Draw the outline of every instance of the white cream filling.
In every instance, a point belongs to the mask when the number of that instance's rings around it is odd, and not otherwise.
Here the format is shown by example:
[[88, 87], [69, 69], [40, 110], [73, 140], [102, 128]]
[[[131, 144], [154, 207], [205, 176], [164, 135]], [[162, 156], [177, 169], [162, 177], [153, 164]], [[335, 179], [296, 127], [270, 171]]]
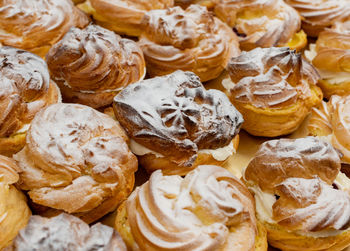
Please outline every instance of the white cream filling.
[[[257, 186], [254, 186], [249, 188], [254, 194], [255, 201], [256, 205], [256, 211], [258, 218], [262, 221], [267, 222], [272, 224], [276, 224], [276, 221], [273, 220], [273, 214], [272, 207], [276, 200], [275, 196], [272, 194], [264, 192]], [[296, 231], [296, 233], [300, 235], [318, 238], [323, 237], [335, 236], [345, 231], [349, 231], [349, 229], [345, 230], [326, 230], [314, 232]], [[350, 191], [350, 181], [345, 174], [339, 172], [334, 182], [340, 189], [346, 191]]]
[[224, 88], [229, 92], [230, 92], [230, 90], [234, 88], [235, 84], [234, 84], [229, 76], [221, 81], [223, 82], [221, 83]]
[[[231, 140], [230, 144], [224, 147], [216, 149], [203, 149], [198, 151], [199, 155], [201, 153], [208, 154], [212, 155], [213, 158], [219, 161], [223, 161], [225, 160], [236, 152], [236, 151], [233, 145], [233, 143]], [[138, 143], [132, 139], [130, 141], [130, 148], [133, 153], [137, 155], [142, 156], [148, 154], [152, 154], [156, 156], [157, 158], [161, 158], [165, 156], [148, 148]]]
[[[329, 83], [334, 85], [343, 83], [344, 82], [349, 82], [350, 80], [350, 73], [348, 72], [335, 72], [324, 70], [322, 70], [318, 69], [319, 75], [320, 73], [321, 78], [327, 80]], [[312, 62], [313, 60], [317, 55], [316, 48], [316, 44], [310, 44], [310, 48], [309, 50], [305, 50], [304, 54], [306, 58], [309, 62]]]
[[30, 126], [30, 124], [24, 124], [21, 128], [14, 133], [14, 135], [23, 133], [27, 132]]

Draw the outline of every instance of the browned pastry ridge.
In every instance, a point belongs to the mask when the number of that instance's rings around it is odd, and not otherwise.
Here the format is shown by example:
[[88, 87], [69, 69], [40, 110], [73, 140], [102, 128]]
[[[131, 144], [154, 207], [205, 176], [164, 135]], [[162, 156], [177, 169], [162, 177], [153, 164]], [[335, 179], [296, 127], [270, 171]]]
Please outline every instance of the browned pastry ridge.
[[4, 251], [24, 251], [35, 250], [56, 251], [54, 250], [75, 251], [79, 250], [90, 251], [100, 250], [107, 251], [127, 251], [126, 247], [123, 241], [117, 232], [111, 228], [100, 223], [95, 224], [91, 227], [83, 221], [74, 216], [63, 213], [53, 218], [46, 218], [36, 215], [31, 217], [27, 226], [21, 230], [11, 246]]
[[186, 8], [190, 6], [192, 4], [198, 4], [206, 7], [211, 10], [215, 5], [217, 1], [218, 0], [175, 0], [175, 5], [179, 6], [185, 9]]
[[340, 160], [338, 152], [328, 143], [313, 137], [296, 139], [284, 139], [267, 141], [261, 145], [258, 151], [245, 170], [244, 179], [249, 188], [255, 196], [257, 217], [259, 221], [263, 223], [267, 230], [268, 240], [272, 246], [285, 250], [342, 250], [350, 244], [350, 180], [340, 172]]
[[218, 0], [215, 6], [215, 13], [221, 20], [225, 22], [236, 31], [239, 37], [240, 47], [243, 50], [250, 50], [257, 47], [288, 46], [294, 49], [300, 49], [305, 46], [307, 41], [305, 33], [302, 32], [298, 33], [301, 28], [301, 18], [297, 11], [288, 5], [282, 0]]
[[0, 154], [10, 156], [20, 150], [25, 145], [25, 134], [31, 121], [36, 113], [43, 108], [53, 103], [61, 102], [60, 91], [55, 83], [51, 79], [45, 61], [33, 54], [26, 51], [10, 47], [5, 46], [0, 48], [0, 139]]
[[0, 250], [9, 245], [16, 236], [19, 230], [23, 228], [27, 223], [30, 217], [31, 213], [29, 207], [27, 206], [27, 202], [26, 198], [23, 193], [18, 190], [15, 186], [15, 184], [19, 179], [18, 168], [14, 160], [1, 155], [0, 156]]
[[129, 84], [143, 79], [145, 72], [145, 64], [142, 51], [134, 41], [122, 38], [113, 32], [92, 24], [83, 29], [73, 28], [56, 44], [51, 48], [46, 58], [49, 69], [52, 77], [60, 87], [65, 101], [69, 102], [85, 104], [95, 108], [102, 107], [111, 104], [115, 95], [123, 88]]
[[251, 134], [257, 136], [273, 137], [288, 134], [296, 130], [310, 111], [312, 107], [318, 105], [322, 99], [322, 92], [316, 85], [317, 81], [319, 77], [316, 70], [308, 62], [304, 61], [299, 53], [284, 47], [279, 48], [274, 47], [270, 48], [257, 48], [248, 52], [244, 52], [238, 57], [232, 58], [227, 67], [231, 80], [226, 80], [222, 82], [226, 89], [230, 100], [243, 115], [245, 122], [242, 127]]
[[60, 39], [72, 26], [82, 27], [88, 24], [88, 18], [81, 11], [76, 8], [70, 0], [4, 0], [0, 2], [0, 43], [11, 46], [27, 50], [44, 57], [50, 47]]
[[[185, 174], [198, 165], [203, 163], [207, 164], [222, 163], [234, 152], [232, 141], [238, 133], [243, 120], [241, 115], [230, 102], [224, 93], [216, 90], [205, 90], [199, 79], [194, 73], [177, 71], [172, 74], [142, 81], [128, 86], [114, 98], [114, 111], [117, 119], [132, 139], [131, 149], [138, 155], [141, 164], [149, 171], [162, 168], [165, 174]], [[231, 146], [231, 150], [222, 158], [213, 156], [210, 152], [218, 149], [224, 150], [225, 155]]]
[[129, 195], [133, 188], [134, 182], [134, 173], [137, 169], [137, 159], [130, 151], [127, 144], [128, 139], [123, 129], [112, 118], [89, 107], [77, 104], [54, 104], [40, 111], [35, 117], [27, 134], [25, 147], [13, 157], [18, 161], [20, 172], [20, 189], [27, 190], [30, 198], [35, 203], [52, 209], [47, 211], [48, 215], [54, 210], [65, 211], [79, 217], [88, 223], [93, 222], [109, 212], [113, 211], [118, 205], [123, 200]]
[[198, 5], [192, 5], [185, 10], [178, 7], [171, 8], [164, 10], [155, 10], [147, 12], [142, 23], [144, 30], [140, 37], [139, 44], [144, 52], [147, 68], [147, 72], [151, 77], [165, 75], [171, 73], [177, 70], [191, 71], [198, 75], [202, 81], [207, 81], [216, 78], [223, 71], [231, 57], [238, 56], [240, 51], [237, 37], [229, 27], [211, 14], [206, 8]]
[[319, 136], [323, 139], [330, 142], [332, 145], [342, 153], [342, 161], [346, 163], [350, 163], [350, 96], [346, 96], [342, 97], [334, 95], [328, 102], [322, 102], [321, 106], [317, 108], [313, 108], [312, 113], [308, 125], [308, 130], [311, 135], [315, 136]]
[[303, 17], [302, 22], [302, 26], [308, 35], [313, 37], [317, 37], [319, 33], [328, 27], [331, 27], [335, 22], [342, 21], [349, 18], [350, 14], [350, 0], [285, 0], [285, 2], [295, 8], [300, 14]]
[[350, 95], [350, 19], [346, 22], [338, 22], [333, 25], [332, 28], [324, 30], [320, 33], [316, 43], [310, 45], [310, 50], [305, 51], [305, 55], [308, 60], [312, 62], [314, 66], [318, 68], [321, 78], [319, 85], [323, 91], [325, 96], [329, 98], [333, 95]]
[[244, 184], [225, 169], [217, 166], [199, 166], [183, 178], [177, 175], [169, 176], [163, 175], [160, 170], [154, 172], [146, 183], [136, 189], [119, 209], [116, 221], [116, 227], [128, 246], [132, 250], [145, 250], [149, 251], [168, 250], [179, 250], [183, 251], [198, 250], [205, 250], [226, 251], [230, 250], [245, 251], [258, 251], [267, 250], [266, 235], [258, 234], [253, 199]]
[[78, 7], [87, 13], [93, 16], [96, 23], [111, 30], [113, 30], [119, 33], [131, 36], [139, 36], [142, 32], [142, 28], [140, 25], [142, 19], [146, 12], [155, 9], [163, 9], [174, 6], [174, 0], [86, 0], [85, 3], [79, 5]]

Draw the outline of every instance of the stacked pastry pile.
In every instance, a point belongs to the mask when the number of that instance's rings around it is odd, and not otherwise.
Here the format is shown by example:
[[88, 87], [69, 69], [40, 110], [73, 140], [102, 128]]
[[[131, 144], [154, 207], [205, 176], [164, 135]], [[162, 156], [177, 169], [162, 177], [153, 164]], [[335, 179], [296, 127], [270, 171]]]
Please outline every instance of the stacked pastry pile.
[[[2, 0], [0, 4], [0, 250], [218, 250], [261, 251], [273, 247], [283, 250], [342, 250], [350, 245], [350, 178], [350, 114], [350, 0], [106, 0]], [[233, 161], [247, 142], [240, 140], [241, 128], [254, 137], [263, 137], [263, 143], [248, 164], [243, 167]], [[288, 135], [298, 130], [306, 122], [309, 136], [287, 139]]]

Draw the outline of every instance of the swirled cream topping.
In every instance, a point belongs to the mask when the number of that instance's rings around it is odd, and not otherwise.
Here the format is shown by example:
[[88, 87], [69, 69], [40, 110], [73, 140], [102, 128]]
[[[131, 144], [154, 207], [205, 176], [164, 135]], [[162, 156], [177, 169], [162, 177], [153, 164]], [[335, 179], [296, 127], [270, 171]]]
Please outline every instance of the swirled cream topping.
[[[0, 42], [4, 45], [8, 45], [38, 53], [40, 56], [44, 56], [50, 47], [60, 39], [71, 27], [76, 26], [81, 27], [87, 25], [89, 19], [75, 7], [71, 1], [67, 0], [7, 0], [0, 3]], [[48, 47], [42, 51], [39, 49]]]
[[232, 32], [228, 26], [216, 18], [204, 7], [197, 5], [192, 5], [185, 10], [177, 7], [161, 10], [154, 10], [150, 11], [144, 16], [143, 21], [144, 31], [140, 38], [139, 44], [143, 50], [148, 68], [149, 72], [152, 76], [156, 76], [168, 74], [178, 69], [191, 71], [195, 73], [200, 77], [203, 82], [217, 77], [222, 71], [226, 65], [230, 57], [239, 55], [238, 42], [236, 35]]
[[301, 55], [296, 53], [288, 48], [281, 48], [273, 47], [271, 48], [257, 48], [248, 52], [244, 52], [238, 57], [232, 58], [228, 64], [227, 69], [234, 84], [230, 89], [236, 102], [245, 103], [249, 103], [258, 108], [279, 108], [285, 106], [292, 105], [298, 100], [307, 100], [311, 94], [309, 84], [316, 84], [318, 79], [318, 75], [315, 69], [305, 61], [302, 60]]
[[[135, 190], [126, 202], [128, 218], [132, 234], [137, 246], [143, 250], [228, 250], [234, 246], [240, 250], [254, 250], [255, 229], [254, 208], [249, 192], [240, 181], [233, 177], [229, 172], [222, 168], [214, 166], [200, 166], [192, 171], [184, 178], [177, 176], [163, 176], [161, 171], [154, 172], [149, 181]], [[234, 231], [241, 227], [245, 235], [241, 236], [239, 231]], [[248, 222], [245, 228], [241, 226]], [[238, 242], [241, 246], [235, 246]], [[243, 228], [249, 229], [245, 232]]]

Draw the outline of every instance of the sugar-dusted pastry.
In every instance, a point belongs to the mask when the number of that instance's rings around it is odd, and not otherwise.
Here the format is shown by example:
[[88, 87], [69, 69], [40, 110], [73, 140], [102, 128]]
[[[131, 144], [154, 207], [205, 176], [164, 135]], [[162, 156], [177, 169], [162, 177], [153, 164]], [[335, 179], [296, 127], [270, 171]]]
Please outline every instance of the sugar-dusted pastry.
[[250, 191], [254, 194], [257, 219], [266, 227], [269, 244], [282, 250], [307, 250], [322, 251], [327, 250], [340, 251], [350, 245], [350, 180], [340, 170], [340, 159], [338, 153], [330, 144], [313, 137], [306, 138], [271, 140], [262, 144], [255, 156], [251, 161], [245, 171], [243, 178]]
[[36, 113], [41, 109], [53, 103], [61, 102], [60, 91], [55, 83], [51, 79], [45, 61], [39, 57], [29, 52], [11, 47], [0, 47], [0, 154], [10, 156], [23, 148], [25, 141], [25, 135], [31, 121]]
[[73, 28], [56, 44], [51, 48], [46, 58], [49, 69], [52, 77], [60, 87], [64, 100], [68, 102], [84, 104], [96, 108], [105, 106], [111, 104], [115, 95], [123, 88], [129, 84], [143, 79], [146, 70], [142, 51], [134, 41], [122, 38], [113, 32], [96, 25], [91, 24], [83, 29]]
[[184, 251], [205, 250], [226, 251], [230, 250], [245, 251], [267, 251], [266, 232], [261, 226], [257, 226], [256, 222], [253, 198], [244, 184], [225, 169], [217, 166], [205, 166], [200, 166], [189, 173], [183, 178], [177, 175], [166, 176], [159, 170], [152, 174], [149, 181], [134, 190], [128, 199], [119, 207], [116, 222], [116, 227], [130, 250], [145, 250], [149, 251], [168, 250], [179, 250]]
[[88, 19], [86, 15], [76, 8], [70, 0], [6, 0], [0, 2], [0, 43], [6, 45], [30, 51], [42, 57], [44, 57], [51, 46], [64, 36], [64, 35], [72, 26], [82, 27], [88, 24]]
[[87, 0], [82, 4], [78, 5], [78, 7], [87, 13], [93, 16], [97, 24], [119, 33], [131, 36], [136, 36], [140, 35], [142, 31], [142, 27], [140, 25], [142, 19], [146, 12], [155, 9], [163, 9], [174, 6], [174, 0]]
[[117, 122], [108, 116], [89, 107], [77, 104], [54, 104], [39, 112], [35, 117], [27, 134], [25, 147], [13, 157], [19, 163], [20, 175], [20, 188], [28, 191], [29, 198], [35, 203], [50, 208], [71, 213], [90, 223], [100, 218], [117, 207], [119, 203], [127, 197], [133, 189], [134, 181], [134, 173], [137, 169], [137, 159], [130, 151], [127, 144], [128, 139], [124, 131]]
[[308, 35], [308, 36], [317, 37], [319, 33], [328, 27], [331, 27], [335, 22], [340, 21], [346, 20], [350, 15], [350, 0], [285, 0], [285, 2], [292, 6], [299, 12], [302, 17], [302, 26]]
[[19, 177], [17, 171], [18, 173], [18, 168], [14, 160], [1, 155], [0, 156], [0, 250], [9, 245], [16, 236], [19, 230], [26, 226], [31, 214], [29, 207], [27, 205], [27, 201], [25, 195], [16, 188], [14, 184], [18, 181]]
[[201, 81], [207, 81], [211, 79], [215, 79], [223, 71], [231, 57], [238, 56], [240, 51], [237, 37], [229, 27], [211, 14], [205, 7], [197, 5], [192, 5], [185, 10], [177, 7], [161, 10], [154, 10], [147, 13], [143, 20], [143, 32], [140, 37], [139, 44], [144, 52], [147, 68], [147, 72], [151, 77], [169, 74], [177, 70], [182, 70], [191, 71], [195, 73], [200, 77]]
[[[327, 98], [334, 94], [339, 95], [350, 95], [350, 18], [349, 21], [343, 23], [339, 22], [334, 25], [331, 29], [326, 29], [319, 34], [316, 44], [310, 44], [310, 49], [304, 52], [306, 57], [317, 69], [321, 77], [319, 81], [319, 85]], [[350, 6], [350, 0], [349, 2], [349, 8]]]
[[335, 95], [330, 98], [329, 102], [324, 102], [317, 108], [313, 108], [311, 117], [308, 123], [308, 130], [310, 135], [317, 136], [326, 141], [329, 142], [337, 149], [342, 153], [342, 161], [349, 164], [350, 162], [350, 96], [339, 96]]
[[71, 215], [63, 213], [53, 218], [47, 218], [36, 215], [31, 217], [27, 226], [19, 232], [12, 245], [4, 251], [26, 251], [35, 250], [56, 251], [54, 250], [75, 251], [79, 250], [90, 251], [100, 250], [107, 251], [127, 251], [125, 244], [117, 232], [112, 228], [98, 223], [90, 227], [90, 226], [80, 219]]
[[177, 71], [172, 74], [142, 81], [128, 86], [114, 98], [113, 106], [116, 118], [125, 129], [131, 138], [130, 148], [139, 158], [140, 164], [150, 172], [161, 168], [165, 174], [185, 174], [197, 166], [203, 164], [213, 164], [222, 165], [228, 157], [234, 154], [238, 144], [238, 133], [243, 120], [241, 115], [230, 102], [223, 92], [215, 90], [205, 90], [199, 79], [195, 74], [190, 72]]
[[229, 97], [231, 101], [243, 115], [245, 122], [242, 127], [252, 135], [259, 136], [274, 137], [291, 133], [296, 130], [310, 111], [312, 107], [320, 104], [322, 97], [322, 92], [316, 85], [319, 76], [313, 66], [302, 59], [300, 54], [285, 47], [274, 47], [270, 48], [257, 48], [248, 52], [244, 52], [238, 57], [232, 58], [229, 63], [227, 69], [231, 78], [223, 80], [221, 84], [226, 88], [226, 93]]
[[223, 21], [235, 30], [239, 37], [240, 47], [243, 50], [250, 50], [257, 47], [261, 47], [284, 46], [299, 50], [306, 46], [307, 42], [306, 34], [301, 29], [301, 18], [297, 11], [288, 5], [282, 0], [217, 0], [217, 4], [215, 6], [215, 14]]

